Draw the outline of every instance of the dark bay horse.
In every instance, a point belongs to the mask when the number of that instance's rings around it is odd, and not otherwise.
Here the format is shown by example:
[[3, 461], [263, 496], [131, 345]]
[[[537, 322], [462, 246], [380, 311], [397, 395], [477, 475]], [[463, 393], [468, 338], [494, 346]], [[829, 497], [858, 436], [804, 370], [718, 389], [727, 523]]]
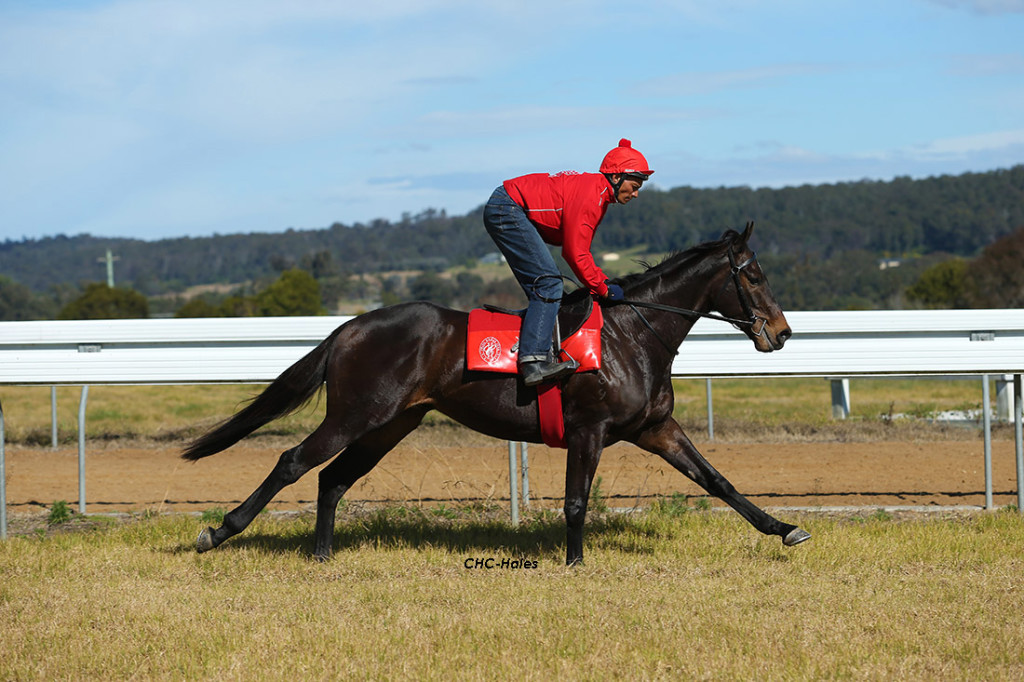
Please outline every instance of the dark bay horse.
[[[341, 326], [311, 352], [287, 369], [245, 408], [189, 445], [182, 457], [194, 461], [226, 449], [261, 426], [300, 408], [326, 384], [326, 416], [317, 429], [298, 445], [284, 452], [268, 477], [244, 502], [226, 515], [220, 528], [205, 528], [197, 539], [197, 551], [208, 551], [245, 529], [275, 495], [313, 468], [334, 458], [319, 474], [314, 556], [322, 561], [331, 555], [336, 510], [342, 495], [418, 425], [428, 411], [437, 410], [475, 430], [502, 440], [541, 442], [536, 390], [524, 386], [517, 376], [467, 371], [465, 356], [467, 313], [417, 301], [365, 313]], [[792, 333], [748, 244], [753, 224], [741, 234], [729, 229], [720, 240], [696, 246], [640, 273], [618, 280], [632, 305], [608, 306], [604, 312], [602, 369], [574, 374], [562, 382], [567, 463], [564, 511], [567, 523], [567, 565], [583, 560], [583, 525], [592, 481], [604, 446], [625, 440], [658, 455], [710, 493], [728, 503], [761, 533], [779, 535], [787, 546], [809, 540], [808, 532], [777, 520], [746, 499], [700, 454], [672, 416], [674, 401], [670, 375], [673, 356], [698, 317], [714, 310], [736, 321], [760, 352], [780, 350]]]

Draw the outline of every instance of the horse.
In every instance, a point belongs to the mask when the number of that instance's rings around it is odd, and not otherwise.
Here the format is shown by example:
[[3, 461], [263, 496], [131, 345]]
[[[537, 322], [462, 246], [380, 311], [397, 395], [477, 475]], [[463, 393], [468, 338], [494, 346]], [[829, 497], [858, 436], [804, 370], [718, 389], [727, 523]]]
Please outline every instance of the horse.
[[[370, 311], [342, 324], [314, 349], [287, 369], [239, 412], [192, 441], [181, 456], [194, 461], [226, 449], [265, 424], [296, 411], [323, 389], [326, 393], [326, 416], [309, 436], [281, 454], [273, 470], [245, 501], [225, 515], [221, 526], [202, 529], [195, 545], [204, 553], [244, 530], [278, 492], [317, 466], [333, 460], [319, 472], [313, 557], [324, 562], [331, 557], [336, 511], [342, 497], [434, 409], [476, 431], [503, 440], [542, 442], [536, 390], [525, 386], [517, 375], [469, 371], [465, 359], [468, 313], [425, 302], [409, 302]], [[774, 518], [744, 497], [703, 457], [672, 416], [674, 400], [670, 373], [674, 355], [699, 317], [716, 317], [732, 322], [746, 334], [758, 352], [781, 350], [792, 332], [749, 243], [753, 222], [742, 233], [728, 229], [721, 238], [674, 254], [641, 272], [617, 279], [627, 300], [613, 305], [603, 301], [602, 362], [599, 370], [575, 373], [561, 381], [567, 457], [564, 505], [567, 566], [583, 562], [583, 529], [591, 486], [603, 448], [623, 440], [658, 455], [708, 492], [726, 502], [762, 534], [779, 536], [787, 547], [809, 540], [808, 532]], [[562, 310], [591, 301], [585, 289], [566, 296]]]

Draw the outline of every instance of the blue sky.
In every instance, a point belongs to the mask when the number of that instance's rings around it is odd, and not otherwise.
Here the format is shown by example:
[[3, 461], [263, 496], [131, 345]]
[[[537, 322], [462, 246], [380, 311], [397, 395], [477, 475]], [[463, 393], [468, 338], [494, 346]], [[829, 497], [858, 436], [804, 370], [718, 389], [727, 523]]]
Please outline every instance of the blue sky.
[[596, 170], [602, 155], [625, 136], [647, 155], [660, 188], [736, 186], [768, 187], [987, 171], [1024, 162], [1024, 0], [651, 0], [635, 3], [586, 1], [382, 0], [373, 3], [232, 1], [0, 2], [0, 240], [86, 233], [147, 239], [321, 227], [399, 217], [433, 207], [460, 215], [483, 203], [502, 179], [535, 171]]

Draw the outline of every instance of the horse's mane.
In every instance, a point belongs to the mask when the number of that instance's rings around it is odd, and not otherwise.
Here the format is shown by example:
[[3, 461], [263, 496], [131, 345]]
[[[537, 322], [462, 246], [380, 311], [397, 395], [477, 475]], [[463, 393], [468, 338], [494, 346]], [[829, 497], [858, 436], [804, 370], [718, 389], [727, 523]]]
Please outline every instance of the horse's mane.
[[[681, 262], [700, 259], [710, 252], [721, 249], [725, 245], [734, 243], [740, 236], [735, 230], [730, 229], [726, 231], [720, 239], [701, 243], [687, 249], [671, 252], [655, 264], [644, 261], [638, 261], [644, 270], [609, 280], [625, 289], [661, 277], [666, 270], [676, 267]], [[580, 288], [566, 295], [563, 299], [563, 306], [571, 305], [588, 296], [590, 292], [585, 288]]]

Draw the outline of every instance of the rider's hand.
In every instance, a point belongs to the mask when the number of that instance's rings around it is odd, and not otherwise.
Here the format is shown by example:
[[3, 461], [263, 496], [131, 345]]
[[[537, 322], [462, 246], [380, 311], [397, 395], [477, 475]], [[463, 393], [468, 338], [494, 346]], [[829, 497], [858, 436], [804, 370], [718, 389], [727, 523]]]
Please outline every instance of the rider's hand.
[[619, 302], [624, 300], [624, 294], [621, 286], [610, 282], [606, 284], [608, 289], [604, 297], [607, 300], [613, 302]]

